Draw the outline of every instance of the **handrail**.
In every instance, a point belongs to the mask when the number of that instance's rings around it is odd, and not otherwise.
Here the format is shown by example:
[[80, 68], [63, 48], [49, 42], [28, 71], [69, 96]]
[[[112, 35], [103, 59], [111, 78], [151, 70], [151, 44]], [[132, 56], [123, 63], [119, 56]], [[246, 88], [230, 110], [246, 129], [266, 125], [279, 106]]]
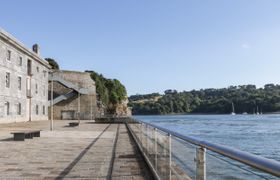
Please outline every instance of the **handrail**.
[[232, 159], [260, 170], [275, 176], [280, 177], [280, 162], [270, 159], [266, 158], [246, 152], [230, 147], [213, 143], [206, 141], [201, 140], [193, 137], [186, 136], [176, 132], [167, 129], [150, 123], [139, 120], [134, 119], [134, 121], [145, 124], [162, 131], [166, 133], [195, 145], [202, 147]]
[[[71, 90], [71, 91], [65, 94], [63, 94], [59, 96], [54, 99], [53, 100], [53, 105], [54, 105], [62, 101], [70, 98], [74, 96], [75, 95], [74, 90]], [[49, 103], [51, 107], [51, 100], [49, 100]]]

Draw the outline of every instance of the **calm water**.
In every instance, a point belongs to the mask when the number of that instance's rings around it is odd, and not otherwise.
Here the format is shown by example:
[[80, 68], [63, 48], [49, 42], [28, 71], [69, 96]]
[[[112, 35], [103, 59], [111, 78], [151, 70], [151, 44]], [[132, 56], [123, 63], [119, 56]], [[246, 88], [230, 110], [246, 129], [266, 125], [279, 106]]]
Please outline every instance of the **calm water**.
[[245, 151], [259, 155], [268, 158], [274, 159], [280, 161], [280, 115], [234, 115], [236, 116], [228, 115], [169, 115], [165, 116], [135, 116], [136, 119], [147, 121], [188, 136], [192, 136], [198, 138], [212, 142], [233, 147]]

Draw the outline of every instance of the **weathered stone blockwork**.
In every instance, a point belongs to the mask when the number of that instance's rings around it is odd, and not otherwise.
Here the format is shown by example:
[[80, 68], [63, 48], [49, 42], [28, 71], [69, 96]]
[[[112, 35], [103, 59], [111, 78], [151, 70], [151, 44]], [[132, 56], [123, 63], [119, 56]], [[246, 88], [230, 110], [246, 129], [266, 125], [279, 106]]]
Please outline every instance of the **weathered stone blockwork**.
[[[24, 121], [35, 120], [47, 120], [48, 116], [47, 113], [48, 101], [47, 97], [48, 87], [48, 82], [49, 64], [37, 54], [26, 48], [16, 39], [6, 32], [0, 29], [0, 123], [4, 123]], [[28, 60], [30, 64], [28, 67]]]
[[[79, 119], [83, 120], [90, 119], [94, 119], [98, 114], [97, 107], [95, 82], [91, 78], [89, 73], [80, 72], [72, 71], [54, 71], [53, 75], [55, 80], [53, 83], [53, 88], [54, 104], [53, 108], [54, 112], [54, 119], [58, 120], [63, 119]], [[50, 76], [49, 91], [49, 100], [51, 100], [51, 78]], [[50, 111], [52, 109], [49, 109], [49, 114], [51, 114]], [[63, 95], [65, 98], [61, 99]], [[78, 99], [80, 95], [80, 100]]]

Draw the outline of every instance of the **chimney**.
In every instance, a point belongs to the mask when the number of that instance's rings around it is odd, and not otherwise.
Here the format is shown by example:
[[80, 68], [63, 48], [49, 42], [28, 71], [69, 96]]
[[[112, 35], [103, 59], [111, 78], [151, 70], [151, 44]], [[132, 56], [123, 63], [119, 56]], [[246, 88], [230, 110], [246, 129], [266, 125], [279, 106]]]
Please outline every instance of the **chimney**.
[[32, 48], [33, 52], [37, 54], [38, 55], [40, 55], [40, 49], [38, 44], [34, 44]]

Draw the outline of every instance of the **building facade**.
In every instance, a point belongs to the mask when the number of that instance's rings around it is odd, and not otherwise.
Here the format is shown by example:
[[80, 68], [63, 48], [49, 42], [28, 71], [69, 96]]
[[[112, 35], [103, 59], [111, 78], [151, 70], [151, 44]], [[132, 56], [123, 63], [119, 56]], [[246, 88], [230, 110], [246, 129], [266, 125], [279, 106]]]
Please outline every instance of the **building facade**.
[[34, 45], [31, 51], [16, 39], [0, 28], [0, 123], [4, 123], [39, 120], [48, 120], [48, 78], [50, 67], [47, 61], [40, 57], [38, 45]]
[[[57, 70], [52, 73], [49, 78], [49, 95], [50, 105], [54, 104], [53, 105], [53, 118], [56, 120], [71, 120], [75, 119], [86, 120], [94, 119], [98, 114], [97, 102], [96, 97], [96, 89], [95, 82], [90, 78], [90, 73], [73, 71], [67, 71]], [[51, 106], [49, 109], [49, 118], [51, 118]], [[53, 88], [53, 102], [51, 96], [52, 90]]]

